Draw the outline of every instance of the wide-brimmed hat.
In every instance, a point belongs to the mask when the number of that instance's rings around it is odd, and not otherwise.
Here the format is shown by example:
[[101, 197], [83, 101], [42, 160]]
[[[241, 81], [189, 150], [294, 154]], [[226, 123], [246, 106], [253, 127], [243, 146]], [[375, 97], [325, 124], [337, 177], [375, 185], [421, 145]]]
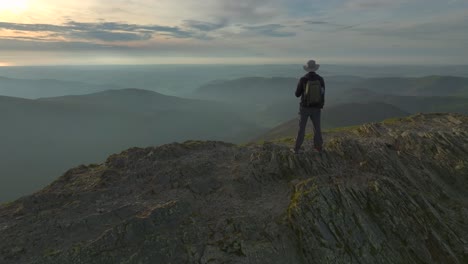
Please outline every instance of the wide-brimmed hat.
[[315, 60], [309, 60], [306, 65], [303, 66], [304, 70], [308, 72], [314, 72], [318, 70], [320, 66], [318, 63], [317, 65]]

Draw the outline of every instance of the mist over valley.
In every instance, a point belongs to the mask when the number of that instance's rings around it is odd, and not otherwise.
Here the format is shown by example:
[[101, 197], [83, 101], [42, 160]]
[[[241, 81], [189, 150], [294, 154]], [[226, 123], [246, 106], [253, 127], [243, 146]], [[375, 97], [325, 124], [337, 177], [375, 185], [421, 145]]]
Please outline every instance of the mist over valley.
[[[239, 143], [284, 137], [295, 137], [297, 126], [298, 99], [293, 96], [300, 71], [288, 65], [239, 66], [235, 65], [203, 66], [173, 66], [66, 67], [62, 69], [51, 67], [28, 67], [0, 68], [0, 74], [9, 74], [13, 76], [0, 78], [0, 116], [2, 123], [0, 134], [2, 139], [0, 175], [0, 201], [11, 200], [45, 186], [68, 168], [81, 164], [100, 162], [110, 154], [127, 148], [151, 145], [155, 146], [184, 140], [218, 140]], [[388, 118], [405, 116], [421, 112], [452, 112], [468, 114], [468, 78], [433, 75], [419, 77], [371, 77], [379, 73], [398, 74], [396, 66], [373, 70], [362, 76], [345, 75], [346, 70], [356, 74], [369, 68], [351, 70], [345, 66], [332, 66], [324, 69], [326, 76], [326, 106], [323, 116], [323, 127], [327, 129], [380, 121]], [[425, 68], [420, 69], [409, 67], [413, 72], [423, 74]], [[437, 72], [438, 68], [428, 68], [427, 73]]]

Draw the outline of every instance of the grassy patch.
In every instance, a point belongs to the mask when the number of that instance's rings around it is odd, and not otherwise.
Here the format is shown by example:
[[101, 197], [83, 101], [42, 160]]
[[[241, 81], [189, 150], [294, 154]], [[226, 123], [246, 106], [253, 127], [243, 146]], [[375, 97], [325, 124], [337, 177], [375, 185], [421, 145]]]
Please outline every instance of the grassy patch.
[[295, 138], [289, 137], [283, 137], [285, 138], [281, 138], [274, 140], [274, 142], [279, 143], [286, 143], [291, 144], [295, 143]]
[[[274, 140], [273, 142], [277, 143], [281, 143], [294, 144], [296, 142], [296, 138], [294, 137], [282, 137], [284, 138], [279, 138]], [[314, 134], [306, 134], [305, 136], [305, 140], [309, 140], [313, 139]]]
[[[309, 183], [315, 179], [308, 179], [296, 185], [295, 190], [291, 198], [290, 205], [289, 203], [288, 210], [288, 216], [291, 221], [291, 218], [294, 210], [298, 209], [299, 204], [303, 197], [317, 190], [318, 186], [314, 183], [311, 184]], [[311, 186], [307, 186], [305, 185], [310, 185]]]
[[57, 255], [61, 253], [62, 252], [61, 250], [53, 249], [46, 249], [45, 251], [44, 249], [43, 255], [46, 257], [52, 257]]
[[196, 140], [187, 140], [189, 141], [185, 141], [183, 144], [184, 146], [191, 147], [199, 146], [204, 144], [205, 143], [204, 141]]
[[394, 124], [402, 121], [405, 118], [398, 117], [394, 117], [396, 118], [390, 118], [382, 121], [383, 124]]
[[7, 207], [12, 205], [13, 203], [13, 201], [10, 201], [6, 202], [2, 202], [0, 203], [0, 207]]
[[94, 169], [98, 168], [102, 166], [101, 164], [90, 164], [89, 163], [88, 168], [93, 169]]
[[416, 115], [410, 115], [412, 116], [402, 117], [397, 117], [386, 119], [380, 122], [383, 124], [390, 125], [399, 123], [404, 122], [408, 122], [412, 120]]
[[72, 245], [74, 246], [71, 247], [71, 250], [72, 254], [79, 254], [79, 253], [82, 249], [84, 247], [82, 243], [80, 242], [77, 243]]
[[248, 142], [243, 142], [245, 143], [241, 143], [234, 145], [237, 147], [246, 147], [254, 144], [256, 143]]
[[352, 131], [353, 130], [357, 129], [362, 125], [353, 125], [355, 126], [338, 127], [324, 130], [323, 132], [325, 133], [329, 133], [344, 132]]

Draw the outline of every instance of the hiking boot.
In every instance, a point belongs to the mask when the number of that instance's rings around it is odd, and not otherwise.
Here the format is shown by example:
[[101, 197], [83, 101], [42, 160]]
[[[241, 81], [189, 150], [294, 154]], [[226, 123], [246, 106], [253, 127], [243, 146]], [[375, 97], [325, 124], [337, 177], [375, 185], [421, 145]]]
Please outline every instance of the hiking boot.
[[295, 148], [291, 148], [290, 151], [294, 154], [298, 154], [302, 153], [302, 151], [294, 149]]
[[319, 146], [316, 146], [315, 149], [320, 153], [324, 152], [323, 151], [323, 147]]

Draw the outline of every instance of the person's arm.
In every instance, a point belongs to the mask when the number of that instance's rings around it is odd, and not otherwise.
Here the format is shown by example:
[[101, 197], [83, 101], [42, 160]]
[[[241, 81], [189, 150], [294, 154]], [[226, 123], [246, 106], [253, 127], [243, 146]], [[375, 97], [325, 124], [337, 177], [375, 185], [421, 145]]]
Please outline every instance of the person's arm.
[[325, 82], [323, 78], [321, 78], [320, 81], [321, 81], [321, 85], [323, 90], [322, 91], [322, 103], [320, 107], [323, 108], [325, 101]]
[[298, 83], [297, 86], [295, 94], [296, 97], [301, 97], [303, 93], [303, 79], [301, 78]]

